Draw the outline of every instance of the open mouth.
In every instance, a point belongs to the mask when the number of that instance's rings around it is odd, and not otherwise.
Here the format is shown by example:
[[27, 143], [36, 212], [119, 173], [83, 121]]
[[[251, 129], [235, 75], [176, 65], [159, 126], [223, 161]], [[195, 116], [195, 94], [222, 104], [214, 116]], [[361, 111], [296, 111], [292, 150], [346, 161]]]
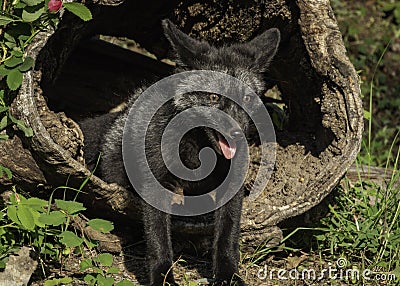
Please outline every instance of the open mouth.
[[230, 142], [227, 141], [223, 135], [216, 131], [215, 132], [217, 135], [217, 144], [223, 156], [227, 159], [231, 159], [235, 156], [237, 148], [236, 143], [232, 140], [230, 140]]

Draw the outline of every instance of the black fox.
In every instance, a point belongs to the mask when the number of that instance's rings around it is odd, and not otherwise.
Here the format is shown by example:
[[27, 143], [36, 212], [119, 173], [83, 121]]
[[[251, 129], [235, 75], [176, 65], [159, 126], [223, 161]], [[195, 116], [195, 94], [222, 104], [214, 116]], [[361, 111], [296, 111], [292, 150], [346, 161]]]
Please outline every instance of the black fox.
[[[251, 119], [239, 104], [220, 94], [201, 92], [178, 94], [161, 108], [152, 119], [146, 134], [146, 153], [149, 166], [160, 183], [172, 191], [183, 190], [184, 195], [189, 196], [207, 193], [220, 185], [227, 173], [232, 160], [234, 160], [241, 147], [246, 141], [241, 134], [248, 135]], [[247, 43], [227, 46], [215, 47], [204, 41], [199, 41], [190, 37], [179, 30], [168, 20], [163, 20], [164, 32], [173, 49], [177, 65], [176, 72], [195, 70], [207, 70], [223, 72], [237, 78], [252, 89], [256, 94], [261, 95], [265, 90], [265, 75], [272, 59], [276, 53], [280, 40], [279, 30], [275, 29], [268, 30]], [[181, 160], [188, 169], [196, 169], [200, 166], [199, 153], [204, 147], [211, 147], [217, 155], [217, 163], [211, 174], [206, 178], [198, 182], [187, 181], [180, 179], [168, 171], [161, 155], [161, 136], [169, 121], [179, 113], [193, 106], [213, 107], [223, 111], [235, 120], [239, 126], [226, 129], [223, 133], [208, 127], [197, 127], [186, 133], [179, 144], [179, 154]], [[213, 273], [215, 280], [214, 285], [228, 285], [233, 281], [238, 285], [245, 285], [243, 281], [235, 275], [238, 271], [239, 253], [240, 222], [243, 192], [239, 191], [231, 200], [215, 211], [215, 227], [213, 251]], [[143, 202], [143, 218], [147, 247], [147, 258], [150, 277], [149, 285], [163, 285], [164, 281], [176, 286], [171, 268], [173, 260], [171, 238], [170, 215], [159, 210]], [[122, 150], [122, 140], [125, 122], [130, 108], [142, 90], [133, 95], [125, 110], [120, 113], [100, 140], [102, 157], [100, 164], [100, 173], [104, 180], [129, 187], [130, 183], [124, 169]], [[238, 101], [250, 105], [254, 98], [239, 93]], [[205, 111], [202, 115], [207, 121], [218, 124], [218, 119]], [[94, 128], [87, 125], [93, 124], [95, 120], [91, 119], [82, 124], [84, 132]], [[98, 131], [87, 131], [84, 136], [98, 138]], [[134, 135], [135, 125], [126, 126]], [[152, 192], [152, 190], [143, 185], [144, 192]], [[190, 86], [190, 82], [181, 83]], [[89, 143], [98, 139], [89, 139]], [[101, 123], [102, 119], [94, 119]], [[94, 156], [87, 153], [87, 157]]]

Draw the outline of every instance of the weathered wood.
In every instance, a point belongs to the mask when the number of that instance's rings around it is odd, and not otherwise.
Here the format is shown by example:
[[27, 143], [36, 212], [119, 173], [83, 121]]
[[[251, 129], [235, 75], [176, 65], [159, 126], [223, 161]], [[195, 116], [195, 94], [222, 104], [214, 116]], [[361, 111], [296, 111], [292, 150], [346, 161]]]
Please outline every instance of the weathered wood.
[[388, 168], [354, 164], [347, 170], [346, 177], [353, 185], [362, 182], [360, 181], [366, 182], [370, 182], [375, 184], [379, 186], [383, 189], [387, 189], [390, 185], [392, 187], [397, 186], [400, 184], [400, 177], [394, 177], [394, 172], [398, 172]]
[[[305, 212], [326, 197], [342, 177], [353, 162], [359, 150], [363, 126], [363, 112], [357, 74], [347, 57], [338, 27], [328, 1], [315, 0], [227, 1], [122, 1], [86, 1], [94, 14], [94, 21], [84, 23], [66, 12], [57, 31], [42, 32], [26, 52], [37, 60], [35, 69], [25, 74], [22, 87], [12, 106], [12, 113], [33, 129], [33, 138], [25, 138], [20, 134], [15, 134], [15, 149], [8, 153], [9, 143], [0, 143], [0, 154], [11, 154], [0, 158], [0, 164], [7, 166], [14, 172], [14, 183], [35, 188], [40, 185], [47, 189], [66, 184], [78, 188], [87, 177], [91, 176], [79, 197], [96, 216], [102, 216], [119, 222], [138, 221], [140, 211], [136, 197], [129, 191], [114, 184], [107, 184], [92, 174], [83, 161], [83, 133], [74, 121], [90, 115], [104, 113], [122, 102], [139, 81], [151, 75], [162, 76], [169, 72], [168, 66], [150, 59], [143, 60], [124, 51], [102, 53], [89, 42], [82, 41], [96, 34], [129, 36], [160, 58], [167, 56], [168, 46], [162, 36], [160, 20], [167, 17], [175, 21], [184, 31], [217, 44], [248, 40], [270, 27], [281, 29], [282, 39], [278, 54], [272, 65], [266, 83], [278, 86], [283, 101], [288, 108], [289, 120], [288, 126], [277, 133], [277, 158], [274, 172], [263, 194], [255, 201], [245, 201], [242, 225], [244, 240], [253, 245], [261, 242], [273, 233], [280, 235], [274, 226], [281, 221]], [[181, 234], [194, 233], [211, 234], [213, 225], [206, 219], [201, 223], [177, 219], [174, 226]], [[257, 157], [258, 146], [252, 146], [252, 156]], [[254, 174], [259, 166], [254, 162], [252, 169]], [[254, 179], [250, 173], [248, 184]]]

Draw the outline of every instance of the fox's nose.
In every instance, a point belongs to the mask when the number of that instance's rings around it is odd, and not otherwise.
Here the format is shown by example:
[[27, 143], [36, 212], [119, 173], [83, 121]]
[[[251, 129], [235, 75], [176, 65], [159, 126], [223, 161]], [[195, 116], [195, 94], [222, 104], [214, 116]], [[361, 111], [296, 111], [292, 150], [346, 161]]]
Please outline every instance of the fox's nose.
[[243, 132], [239, 129], [233, 129], [232, 131], [231, 129], [230, 135], [233, 140], [239, 140], [243, 139]]

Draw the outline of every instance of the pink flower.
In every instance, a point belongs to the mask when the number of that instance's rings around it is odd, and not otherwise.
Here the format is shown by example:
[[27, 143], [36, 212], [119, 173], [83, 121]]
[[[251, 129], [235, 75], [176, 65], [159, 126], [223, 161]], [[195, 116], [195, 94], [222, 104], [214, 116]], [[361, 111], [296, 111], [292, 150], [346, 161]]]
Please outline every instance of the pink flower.
[[62, 0], [50, 0], [48, 4], [48, 8], [50, 12], [57, 12], [61, 9], [62, 5]]

